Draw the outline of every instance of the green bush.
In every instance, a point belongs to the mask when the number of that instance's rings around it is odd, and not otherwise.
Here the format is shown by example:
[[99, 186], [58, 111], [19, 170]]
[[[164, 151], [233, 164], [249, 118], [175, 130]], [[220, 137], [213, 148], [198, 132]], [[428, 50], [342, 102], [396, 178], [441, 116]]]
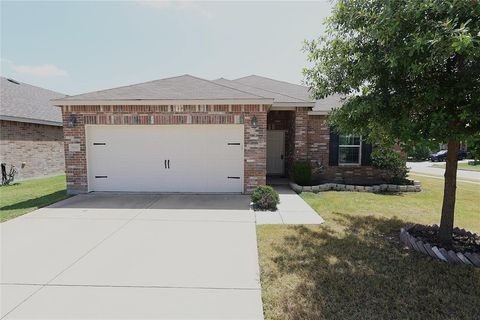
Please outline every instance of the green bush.
[[277, 206], [279, 202], [279, 193], [270, 186], [263, 186], [258, 186], [252, 194], [251, 199], [256, 209], [265, 210], [269, 210], [273, 211], [277, 209]]
[[403, 184], [408, 180], [406, 179], [408, 172], [406, 165], [406, 161], [401, 157], [399, 153], [395, 152], [392, 148], [384, 147], [376, 147], [371, 154], [371, 158], [373, 166], [387, 171], [388, 175], [384, 179], [392, 183], [397, 184]]
[[470, 158], [475, 160], [478, 162], [480, 159], [480, 134], [476, 135], [478, 136], [472, 137], [471, 141], [469, 141], [468, 146], [468, 158]]
[[408, 153], [408, 157], [412, 159], [412, 160], [421, 161], [429, 159], [431, 152], [430, 148], [427, 146], [423, 145], [419, 145], [411, 148]]
[[312, 172], [312, 171], [311, 167], [309, 163], [304, 161], [295, 161], [293, 164], [293, 177], [296, 184], [303, 186], [307, 186], [311, 184]]

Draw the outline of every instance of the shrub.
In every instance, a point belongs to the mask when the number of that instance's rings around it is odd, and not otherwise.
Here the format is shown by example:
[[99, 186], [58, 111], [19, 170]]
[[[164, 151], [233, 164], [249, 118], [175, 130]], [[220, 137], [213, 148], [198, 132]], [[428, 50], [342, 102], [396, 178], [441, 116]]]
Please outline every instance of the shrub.
[[387, 147], [378, 147], [373, 150], [371, 155], [371, 159], [373, 166], [384, 170], [388, 172], [388, 177], [384, 177], [385, 180], [389, 180], [389, 182], [396, 184], [405, 184], [408, 171], [406, 165], [406, 161], [396, 152], [392, 149]]
[[476, 137], [472, 138], [472, 140], [468, 145], [468, 158], [474, 159], [474, 160], [478, 162], [480, 159], [480, 135], [479, 135]]
[[307, 186], [311, 184], [312, 171], [309, 163], [304, 161], [295, 161], [293, 164], [293, 177], [296, 184], [303, 186]]
[[263, 210], [272, 210], [272, 211], [276, 210], [279, 202], [279, 193], [270, 186], [258, 186], [252, 194], [251, 199], [254, 204], [255, 208]]
[[408, 152], [408, 156], [414, 160], [419, 161], [421, 161], [429, 159], [431, 152], [430, 148], [428, 146], [422, 145], [418, 145], [413, 147], [412, 147], [410, 151]]

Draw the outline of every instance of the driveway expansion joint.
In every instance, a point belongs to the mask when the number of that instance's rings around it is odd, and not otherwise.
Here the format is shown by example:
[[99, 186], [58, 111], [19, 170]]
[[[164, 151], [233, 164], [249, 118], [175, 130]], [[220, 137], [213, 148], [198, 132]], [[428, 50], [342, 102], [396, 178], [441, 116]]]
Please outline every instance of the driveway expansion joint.
[[1, 283], [1, 285], [22, 286], [29, 286], [52, 287], [79, 287], [102, 288], [136, 288], [159, 289], [187, 289], [210, 290], [233, 290], [252, 291], [256, 291], [261, 290], [261, 287], [219, 287], [197, 286], [173, 286], [151, 285], [111, 285], [89, 284], [58, 284], [52, 283], [48, 284], [22, 283]]

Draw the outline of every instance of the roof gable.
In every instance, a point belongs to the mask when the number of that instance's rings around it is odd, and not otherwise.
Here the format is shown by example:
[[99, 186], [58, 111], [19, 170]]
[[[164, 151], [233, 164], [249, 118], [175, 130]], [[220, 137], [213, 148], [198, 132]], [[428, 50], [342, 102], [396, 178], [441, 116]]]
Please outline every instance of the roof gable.
[[46, 124], [55, 125], [62, 125], [62, 119], [61, 110], [52, 103], [50, 99], [56, 99], [66, 96], [63, 94], [45, 89], [3, 77], [0, 77], [0, 119], [14, 121]]

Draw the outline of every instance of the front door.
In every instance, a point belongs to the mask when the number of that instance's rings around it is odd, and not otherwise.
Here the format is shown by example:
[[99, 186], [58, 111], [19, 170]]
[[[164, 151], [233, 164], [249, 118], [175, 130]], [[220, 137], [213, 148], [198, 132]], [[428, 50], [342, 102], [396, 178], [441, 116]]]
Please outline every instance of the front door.
[[268, 130], [267, 133], [267, 174], [272, 175], [284, 175], [284, 157], [285, 145], [285, 131], [281, 130]]

